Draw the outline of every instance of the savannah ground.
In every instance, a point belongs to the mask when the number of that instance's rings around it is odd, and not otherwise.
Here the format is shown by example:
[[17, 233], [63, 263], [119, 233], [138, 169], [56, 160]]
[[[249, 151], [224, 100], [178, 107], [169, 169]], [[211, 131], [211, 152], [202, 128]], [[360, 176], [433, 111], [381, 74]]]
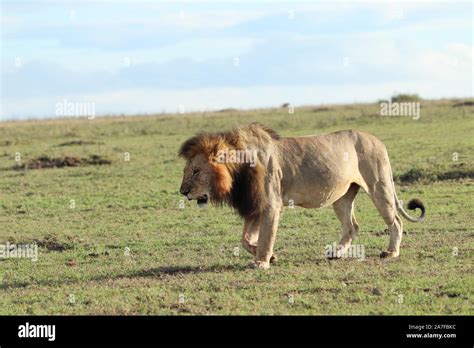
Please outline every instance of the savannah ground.
[[[474, 198], [474, 113], [472, 105], [461, 100], [421, 101], [421, 118], [415, 121], [410, 117], [379, 117], [379, 103], [296, 108], [293, 115], [283, 108], [244, 111], [230, 110], [202, 114], [70, 119], [0, 123], [0, 244], [39, 244], [38, 261], [21, 258], [0, 259], [0, 314], [328, 314], [473, 314]], [[366, 194], [360, 191], [356, 199], [356, 216], [360, 226], [359, 237], [353, 242], [365, 247], [365, 261], [350, 258], [328, 261], [324, 258], [324, 247], [340, 239], [340, 225], [331, 207], [315, 210], [285, 208], [280, 224], [275, 250], [280, 260], [267, 271], [248, 268], [252, 257], [240, 247], [242, 223], [230, 208], [209, 207], [200, 210], [194, 202], [183, 201], [178, 192], [184, 164], [176, 155], [180, 144], [198, 130], [217, 131], [255, 121], [270, 126], [284, 136], [306, 135], [346, 129], [357, 129], [373, 133], [387, 145], [394, 173], [399, 198], [406, 202], [417, 196], [427, 207], [427, 221], [417, 224], [404, 221], [405, 230], [399, 259], [379, 259], [379, 253], [387, 247], [389, 238], [385, 224]], [[67, 156], [85, 161], [76, 167], [32, 169], [34, 159], [44, 155], [53, 158]], [[100, 159], [110, 160], [111, 164], [93, 165]], [[17, 152], [22, 162], [14, 161]]]

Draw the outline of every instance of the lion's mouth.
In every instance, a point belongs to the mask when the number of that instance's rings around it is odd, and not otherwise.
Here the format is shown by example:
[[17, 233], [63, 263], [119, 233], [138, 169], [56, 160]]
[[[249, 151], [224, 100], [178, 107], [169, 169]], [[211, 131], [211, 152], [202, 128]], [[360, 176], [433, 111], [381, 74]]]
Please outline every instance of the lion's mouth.
[[205, 207], [207, 205], [208, 201], [208, 195], [206, 194], [197, 198], [197, 203], [199, 207]]

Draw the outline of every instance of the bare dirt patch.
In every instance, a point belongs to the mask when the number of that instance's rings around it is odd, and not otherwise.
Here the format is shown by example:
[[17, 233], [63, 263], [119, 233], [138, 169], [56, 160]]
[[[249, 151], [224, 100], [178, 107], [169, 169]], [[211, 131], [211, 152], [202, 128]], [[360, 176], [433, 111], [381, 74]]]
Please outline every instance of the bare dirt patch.
[[74, 167], [92, 165], [107, 165], [112, 164], [110, 160], [105, 159], [98, 155], [92, 155], [87, 158], [71, 156], [53, 157], [46, 156], [42, 156], [32, 159], [31, 159], [20, 165], [16, 165], [12, 168], [16, 170], [29, 169], [44, 169], [53, 168]]
[[70, 141], [66, 142], [56, 145], [58, 147], [72, 146], [87, 145], [91, 145], [98, 144], [97, 142], [91, 141], [77, 140], [73, 140], [75, 141]]
[[47, 235], [42, 239], [38, 240], [38, 239], [34, 241], [38, 246], [39, 247], [43, 247], [50, 251], [57, 251], [61, 252], [70, 249], [72, 249], [72, 246], [66, 243], [59, 242], [56, 237], [51, 235]]

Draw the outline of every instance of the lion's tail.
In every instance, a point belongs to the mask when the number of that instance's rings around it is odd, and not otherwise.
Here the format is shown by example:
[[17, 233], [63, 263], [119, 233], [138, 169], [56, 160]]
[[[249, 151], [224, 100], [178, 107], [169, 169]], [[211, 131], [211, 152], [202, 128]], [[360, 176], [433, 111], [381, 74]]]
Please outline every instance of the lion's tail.
[[404, 209], [403, 204], [397, 197], [395, 193], [395, 198], [398, 212], [405, 218], [410, 221], [413, 222], [420, 222], [424, 220], [426, 210], [424, 204], [418, 199], [413, 199], [408, 202], [407, 207], [409, 210], [413, 210], [420, 209], [422, 214], [418, 217], [413, 217], [408, 214]]
[[390, 174], [392, 177], [393, 190], [394, 194], [394, 198], [396, 203], [397, 211], [405, 218], [409, 221], [414, 222], [419, 222], [423, 221], [425, 217], [426, 209], [424, 205], [421, 200], [417, 199], [412, 199], [408, 202], [407, 207], [409, 210], [413, 210], [420, 209], [421, 211], [421, 215], [417, 217], [413, 217], [406, 212], [403, 206], [403, 201], [399, 200], [396, 194], [395, 184], [394, 184], [392, 171], [390, 167]]

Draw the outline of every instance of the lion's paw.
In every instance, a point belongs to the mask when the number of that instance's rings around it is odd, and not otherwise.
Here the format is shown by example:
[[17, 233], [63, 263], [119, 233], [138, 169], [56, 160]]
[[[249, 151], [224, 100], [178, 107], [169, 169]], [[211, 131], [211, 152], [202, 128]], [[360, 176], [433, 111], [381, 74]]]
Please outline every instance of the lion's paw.
[[390, 258], [397, 257], [399, 256], [399, 252], [389, 251], [384, 251], [380, 254], [380, 258]]
[[253, 263], [252, 261], [251, 267], [257, 269], [263, 269], [265, 270], [270, 268], [270, 262], [260, 261], [254, 261]]

